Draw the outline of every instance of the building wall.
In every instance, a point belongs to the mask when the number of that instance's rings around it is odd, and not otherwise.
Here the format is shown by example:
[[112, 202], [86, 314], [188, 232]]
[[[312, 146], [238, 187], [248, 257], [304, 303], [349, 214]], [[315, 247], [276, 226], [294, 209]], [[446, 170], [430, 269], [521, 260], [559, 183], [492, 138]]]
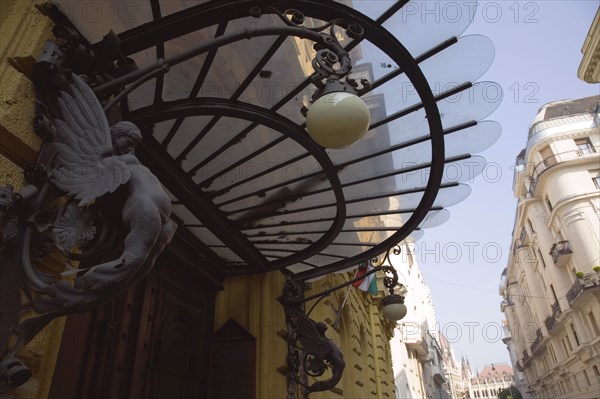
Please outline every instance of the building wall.
[[524, 373], [527, 387], [533, 398], [588, 398], [600, 392], [600, 376], [598, 358], [600, 354], [600, 274], [593, 269], [599, 265], [600, 192], [596, 178], [600, 165], [600, 138], [598, 97], [547, 104], [541, 109], [530, 131], [527, 149], [518, 157], [515, 178], [515, 194], [518, 199], [517, 212], [513, 234], [513, 247], [500, 289], [504, 298], [501, 307], [507, 318], [507, 326], [510, 332], [509, 340], [515, 351], [516, 368]]
[[399, 274], [400, 280], [408, 289], [405, 301], [408, 311], [406, 317], [399, 322], [394, 332], [394, 336], [391, 342], [397, 399], [414, 398], [446, 398], [451, 396], [458, 388], [460, 370], [455, 370], [451, 346], [439, 333], [434, 306], [429, 287], [425, 284], [412, 250], [412, 243], [403, 242], [399, 245], [401, 249], [400, 254], [391, 256], [390, 263], [395, 267]]
[[[363, 398], [367, 397], [388, 398], [395, 397], [389, 344], [390, 326], [379, 313], [379, 298], [354, 288], [340, 290], [319, 303], [314, 309], [310, 316], [314, 321], [324, 321], [329, 326], [325, 334], [342, 348], [346, 365], [341, 382], [334, 388], [329, 391], [312, 393], [311, 398], [319, 399], [340, 398]], [[278, 398], [285, 397], [287, 390], [285, 371], [287, 348], [285, 338], [287, 334], [287, 326], [282, 305], [276, 300], [283, 292], [284, 278], [279, 271], [265, 274], [248, 277], [230, 277], [225, 280], [224, 290], [218, 294], [215, 309], [215, 331], [231, 318], [247, 329], [257, 339], [256, 378], [256, 398]], [[308, 296], [339, 284], [348, 279], [349, 274], [336, 274], [312, 283], [312, 289], [305, 294]], [[347, 293], [348, 298], [341, 312], [338, 328], [333, 327], [337, 312]], [[307, 309], [311, 307], [313, 302], [308, 302]]]
[[[31, 129], [33, 114], [33, 104], [34, 94], [32, 84], [23, 73], [28, 71], [46, 41], [51, 38], [51, 23], [34, 7], [40, 1], [14, 0], [3, 0], [0, 4], [0, 104], [0, 184], [10, 184], [17, 190], [23, 186], [23, 168], [27, 163], [35, 161], [41, 142]], [[18, 356], [27, 363], [34, 376], [29, 382], [12, 393], [20, 398], [45, 398], [49, 389], [64, 324], [64, 317], [51, 322], [28, 346], [19, 351]], [[3, 334], [7, 332], [0, 325]]]

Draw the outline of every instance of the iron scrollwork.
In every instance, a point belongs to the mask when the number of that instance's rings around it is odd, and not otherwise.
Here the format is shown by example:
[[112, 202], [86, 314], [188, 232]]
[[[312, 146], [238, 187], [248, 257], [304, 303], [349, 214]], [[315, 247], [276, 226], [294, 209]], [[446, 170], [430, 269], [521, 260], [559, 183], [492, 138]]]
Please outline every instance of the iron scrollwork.
[[[333, 340], [329, 339], [325, 334], [328, 326], [323, 322], [317, 322], [309, 318], [306, 314], [304, 292], [307, 286], [305, 282], [295, 282], [288, 279], [286, 283], [281, 301], [284, 307], [288, 326], [288, 355], [287, 359], [288, 377], [288, 399], [296, 398], [296, 391], [297, 385], [301, 386], [305, 398], [310, 392], [324, 391], [334, 387], [341, 379], [345, 365], [342, 351]], [[331, 370], [331, 377], [309, 384], [308, 377], [322, 377], [327, 370]]]
[[[288, 325], [288, 355], [287, 359], [288, 379], [288, 399], [296, 399], [298, 384], [302, 387], [303, 395], [306, 399], [311, 392], [328, 390], [334, 387], [341, 380], [345, 366], [343, 353], [336, 343], [326, 336], [327, 325], [323, 322], [317, 322], [311, 319], [309, 315], [319, 301], [334, 292], [363, 279], [367, 276], [381, 271], [385, 273], [383, 283], [389, 294], [382, 298], [382, 305], [404, 304], [404, 296], [394, 293], [395, 289], [405, 287], [399, 283], [398, 273], [391, 263], [390, 254], [399, 255], [401, 250], [399, 245], [389, 249], [385, 254], [370, 261], [373, 266], [370, 270], [343, 283], [307, 297], [303, 296], [309, 285], [303, 280], [295, 281], [292, 277], [287, 278], [280, 301], [284, 308]], [[308, 377], [322, 377], [329, 368], [331, 377], [308, 384]], [[307, 314], [305, 306], [306, 301], [317, 300]]]

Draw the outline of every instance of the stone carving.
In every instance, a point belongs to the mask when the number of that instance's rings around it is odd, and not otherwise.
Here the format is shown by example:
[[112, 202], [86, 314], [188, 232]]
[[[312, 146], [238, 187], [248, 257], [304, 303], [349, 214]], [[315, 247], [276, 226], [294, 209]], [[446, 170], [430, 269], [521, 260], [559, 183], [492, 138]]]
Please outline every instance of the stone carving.
[[[86, 243], [93, 237], [94, 227], [89, 225], [85, 207], [105, 195], [120, 191], [124, 198], [121, 214], [123, 224], [130, 230], [125, 238], [123, 254], [115, 260], [91, 267], [75, 279], [74, 289], [86, 292], [100, 290], [116, 284], [137, 274], [145, 275], [153, 265], [155, 260], [172, 237], [174, 229], [169, 219], [171, 211], [171, 202], [157, 178], [135, 156], [133, 150], [143, 140], [140, 131], [132, 122], [123, 121], [110, 127], [99, 102], [92, 91], [78, 76], [73, 75], [74, 82], [71, 86], [72, 95], [63, 91], [57, 99], [63, 119], [55, 119], [57, 130], [56, 163], [51, 172], [51, 182], [78, 201], [79, 211], [70, 204], [54, 231], [56, 240], [65, 250], [69, 245]], [[49, 286], [45, 291], [58, 303], [65, 306], [72, 306], [86, 300], [87, 295], [79, 295], [67, 286], [68, 282], [61, 282]]]
[[[8, 341], [3, 338], [0, 363], [0, 392], [19, 386], [32, 375], [15, 355], [20, 346], [27, 343], [49, 322], [56, 317], [97, 307], [113, 299], [146, 275], [174, 234], [174, 225], [170, 222], [171, 206], [170, 199], [153, 173], [138, 160], [133, 149], [143, 140], [140, 131], [133, 123], [125, 121], [110, 126], [98, 99], [81, 77], [72, 74], [72, 82], [58, 91], [55, 107], [59, 112], [51, 122], [44, 116], [55, 133], [42, 150], [46, 165], [36, 164], [34, 169], [39, 173], [26, 175], [29, 185], [16, 194], [10, 186], [0, 187], [0, 252], [6, 252], [5, 278], [13, 278], [17, 287], [13, 294], [18, 296], [18, 284], [22, 279], [28, 301], [21, 310], [34, 310], [33, 316], [18, 323], [14, 315], [2, 322], [16, 327], [17, 339], [9, 348], [4, 347]], [[42, 273], [33, 262], [45, 257], [52, 252], [66, 256], [66, 270], [57, 274]], [[122, 246], [122, 253], [111, 260], [106, 255]], [[82, 261], [78, 268], [73, 267], [73, 261]]]

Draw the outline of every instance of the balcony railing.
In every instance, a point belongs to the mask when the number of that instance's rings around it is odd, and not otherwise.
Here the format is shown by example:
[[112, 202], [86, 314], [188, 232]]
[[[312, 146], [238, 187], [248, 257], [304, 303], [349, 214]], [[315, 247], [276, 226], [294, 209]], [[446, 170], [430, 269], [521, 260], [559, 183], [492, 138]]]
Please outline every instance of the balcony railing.
[[566, 296], [570, 306], [573, 306], [580, 296], [584, 290], [600, 287], [600, 273], [596, 272], [585, 273], [582, 277], [577, 278], [567, 293]]
[[583, 151], [580, 149], [559, 153], [558, 153], [546, 158], [537, 164], [534, 168], [531, 176], [529, 190], [529, 197], [534, 197], [537, 183], [541, 174], [550, 167], [563, 162], [595, 155], [597, 156], [598, 148], [594, 147], [590, 147], [591, 151]]
[[550, 253], [556, 266], [563, 266], [567, 264], [570, 259], [573, 252], [570, 247], [569, 241], [560, 241], [556, 243], [551, 247]]
[[425, 326], [416, 323], [407, 322], [402, 324], [402, 340], [408, 348], [415, 350], [419, 356], [427, 355], [429, 350], [425, 335], [426, 335], [426, 331]]
[[532, 344], [531, 345], [530, 349], [532, 355], [536, 353], [536, 352], [539, 348], [541, 342], [543, 338], [543, 336], [542, 332], [540, 328], [539, 327], [536, 331], [536, 337]]
[[554, 329], [557, 324], [558, 318], [561, 314], [561, 310], [560, 306], [558, 302], [554, 302], [552, 305], [552, 313], [547, 319], [546, 317], [545, 323], [547, 330], [549, 333]]

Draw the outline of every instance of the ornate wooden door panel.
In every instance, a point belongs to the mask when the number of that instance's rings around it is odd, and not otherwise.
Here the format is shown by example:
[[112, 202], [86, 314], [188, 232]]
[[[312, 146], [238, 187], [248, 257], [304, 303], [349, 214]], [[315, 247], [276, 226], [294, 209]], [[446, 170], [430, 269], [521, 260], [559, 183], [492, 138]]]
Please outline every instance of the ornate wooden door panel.
[[205, 326], [212, 324], [206, 318], [207, 314], [212, 317], [212, 303], [203, 298], [201, 290], [182, 279], [173, 276], [160, 278], [157, 282], [153, 308], [148, 314], [148, 318], [153, 322], [153, 328], [148, 329], [150, 346], [148, 352], [148, 359], [141, 377], [145, 380], [143, 398], [179, 398], [183, 399], [200, 397], [207, 378], [208, 341], [212, 331]]
[[192, 273], [184, 273], [181, 266], [174, 262], [164, 261], [143, 281], [120, 298], [93, 312], [69, 316], [66, 324], [49, 398], [63, 399], [72, 398], [100, 399], [119, 398], [205, 398], [207, 385], [209, 353], [209, 341], [212, 328], [215, 287], [204, 282]]

